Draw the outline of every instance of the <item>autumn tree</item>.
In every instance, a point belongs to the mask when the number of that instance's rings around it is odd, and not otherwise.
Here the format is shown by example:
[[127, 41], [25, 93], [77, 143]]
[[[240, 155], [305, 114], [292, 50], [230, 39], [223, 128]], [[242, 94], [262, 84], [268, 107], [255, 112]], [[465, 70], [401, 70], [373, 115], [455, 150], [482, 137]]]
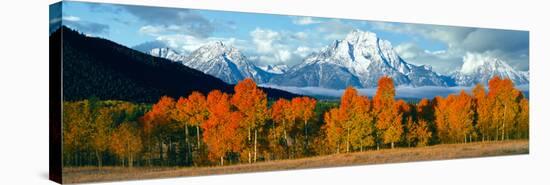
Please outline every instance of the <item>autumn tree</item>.
[[310, 121], [314, 115], [314, 111], [316, 103], [316, 100], [308, 97], [296, 97], [298, 98], [293, 98], [291, 102], [291, 108], [293, 112], [296, 115], [293, 117], [303, 120], [304, 124], [304, 153], [307, 149], [308, 143], [308, 121]]
[[509, 79], [502, 79], [496, 75], [495, 77], [488, 81], [489, 89], [488, 97], [494, 101], [494, 104], [492, 108], [492, 115], [496, 139], [500, 138], [502, 140], [509, 138], [510, 131], [516, 120], [516, 117], [519, 111], [519, 102], [522, 98], [522, 95], [520, 91], [514, 88], [513, 82]]
[[[235, 93], [231, 99], [231, 103], [243, 114], [243, 118], [242, 123], [244, 127], [248, 129], [248, 142], [252, 144], [251, 137], [251, 131], [254, 130], [254, 140], [252, 145], [254, 153], [253, 160], [249, 151], [249, 163], [256, 161], [257, 157], [257, 137], [258, 129], [262, 128], [263, 125], [268, 116], [267, 113], [267, 96], [262, 90], [257, 87], [255, 82], [250, 78], [246, 78], [237, 84], [234, 89]], [[250, 148], [247, 150], [250, 151]]]
[[490, 136], [495, 132], [492, 132], [492, 110], [493, 103], [487, 95], [485, 88], [482, 84], [477, 84], [472, 91], [473, 96], [475, 104], [475, 117], [476, 126], [481, 136], [481, 141], [490, 140]]
[[463, 141], [466, 142], [471, 139], [473, 132], [473, 124], [474, 108], [472, 99], [463, 89], [456, 98], [451, 102], [451, 106], [449, 112], [449, 121], [451, 134], [450, 136], [452, 141], [457, 142]]
[[141, 132], [136, 128], [135, 123], [129, 122], [124, 122], [113, 132], [111, 137], [110, 144], [111, 151], [116, 154], [119, 158], [123, 159], [123, 166], [125, 162], [128, 167], [132, 167], [138, 153], [141, 152], [142, 148]]
[[77, 102], [64, 102], [63, 107], [63, 151], [65, 155], [63, 159], [65, 163], [69, 164], [72, 163], [73, 165], [80, 166], [81, 152], [84, 151], [90, 144], [90, 137], [92, 130], [89, 123], [92, 121], [92, 114], [90, 105], [88, 100]]
[[339, 154], [342, 147], [346, 143], [346, 133], [345, 129], [343, 125], [344, 121], [344, 117], [341, 111], [337, 108], [333, 108], [326, 112], [324, 116], [324, 120], [326, 124], [325, 127], [328, 143], [330, 148], [334, 149]]
[[358, 149], [362, 151], [364, 147], [372, 146], [375, 143], [373, 134], [374, 126], [370, 102], [367, 97], [360, 96], [357, 91], [357, 90], [352, 87], [348, 87], [344, 92], [341, 98], [340, 107], [331, 109], [327, 114], [326, 112], [324, 119], [326, 123], [326, 129], [328, 142], [338, 153], [345, 143], [345, 151], [349, 152], [354, 149]]
[[189, 154], [191, 153], [191, 149], [189, 139], [189, 133], [188, 126], [194, 126], [196, 129], [196, 135], [197, 149], [199, 149], [201, 141], [200, 138], [200, 125], [205, 122], [208, 116], [208, 113], [205, 96], [200, 93], [195, 91], [191, 93], [191, 94], [188, 98], [184, 98], [180, 97], [176, 103], [173, 117], [180, 123], [180, 127], [184, 128], [185, 137], [185, 141], [187, 150], [186, 161], [190, 160]]
[[434, 119], [434, 106], [432, 101], [431, 103], [429, 99], [423, 98], [417, 103], [416, 107], [417, 119], [420, 119], [428, 121], [431, 120], [433, 121]]
[[95, 151], [95, 154], [98, 162], [98, 166], [101, 170], [102, 164], [103, 154], [109, 147], [109, 143], [111, 135], [111, 128], [113, 124], [114, 120], [113, 115], [113, 110], [109, 108], [102, 108], [97, 112], [98, 114], [95, 119], [93, 126], [92, 125], [91, 142], [92, 147]]
[[208, 94], [207, 101], [207, 107], [210, 116], [208, 118], [201, 126], [204, 131], [203, 138], [208, 148], [208, 155], [211, 160], [220, 160], [220, 165], [224, 166], [224, 159], [227, 154], [231, 152], [239, 152], [242, 148], [244, 140], [240, 130], [242, 128], [240, 124], [244, 118], [243, 113], [231, 111], [230, 96], [217, 90], [214, 90]]
[[434, 137], [436, 129], [434, 121], [435, 119], [435, 108], [434, 101], [431, 101], [425, 98], [423, 98], [417, 103], [416, 108], [416, 118], [415, 123], [416, 121], [417, 125], [423, 122], [425, 123], [428, 130], [430, 136], [427, 141], [426, 145], [434, 142]]
[[374, 108], [376, 115], [376, 127], [378, 131], [377, 134], [380, 138], [383, 143], [387, 144], [391, 144], [391, 148], [394, 148], [394, 143], [399, 141], [403, 132], [402, 119], [402, 115], [399, 111], [399, 107], [396, 104], [394, 99], [395, 95], [395, 90], [394, 86], [393, 81], [390, 77], [383, 77], [379, 79], [378, 86], [376, 93], [373, 100], [374, 102]]
[[365, 147], [370, 147], [375, 145], [374, 131], [374, 120], [373, 115], [371, 109], [372, 109], [371, 102], [366, 96], [354, 96], [354, 99], [352, 101], [353, 106], [351, 108], [348, 112], [347, 117], [351, 123], [350, 134], [350, 138], [349, 138], [352, 149], [363, 151]]
[[163, 146], [164, 138], [171, 129], [170, 127], [172, 123], [174, 123], [173, 115], [175, 108], [175, 101], [173, 98], [166, 96], [162, 96], [157, 103], [152, 106], [151, 110], [146, 113], [141, 119], [143, 126], [143, 130], [148, 139], [148, 143], [152, 143], [152, 137], [156, 138], [158, 142], [159, 152], [159, 157], [162, 162], [163, 160]]
[[520, 110], [519, 114], [517, 118], [517, 127], [516, 132], [517, 138], [529, 138], [529, 103], [528, 99], [525, 99], [525, 98], [521, 100], [519, 104]]
[[271, 117], [274, 123], [270, 135], [270, 141], [272, 149], [276, 150], [280, 147], [286, 147], [286, 152], [288, 156], [288, 148], [290, 140], [288, 138], [288, 134], [294, 126], [294, 122], [296, 118], [296, 115], [293, 110], [291, 102], [285, 99], [279, 99], [272, 105], [270, 109]]

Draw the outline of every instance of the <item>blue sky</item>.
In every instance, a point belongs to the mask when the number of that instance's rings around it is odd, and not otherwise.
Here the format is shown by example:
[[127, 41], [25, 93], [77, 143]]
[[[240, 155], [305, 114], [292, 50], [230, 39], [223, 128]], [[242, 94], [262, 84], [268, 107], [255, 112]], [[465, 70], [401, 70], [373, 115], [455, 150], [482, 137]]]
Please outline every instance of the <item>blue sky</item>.
[[[494, 56], [502, 59], [516, 69], [524, 71], [529, 71], [529, 33], [525, 31], [518, 31], [414, 24], [338, 19], [233, 12], [119, 5], [76, 2], [63, 2], [62, 19], [50, 17], [50, 24], [62, 20], [63, 24], [91, 36], [102, 37], [129, 47], [149, 42], [162, 43], [183, 53], [189, 53], [206, 43], [219, 40], [240, 49], [249, 59], [260, 65], [271, 64], [282, 64], [293, 65], [298, 63], [308, 54], [331, 44], [334, 40], [342, 39], [353, 29], [374, 32], [382, 39], [390, 41], [398, 53], [408, 62], [419, 65], [430, 65], [438, 72], [445, 74], [459, 69], [463, 64], [463, 58], [467, 53]], [[55, 8], [50, 11], [55, 13]]]

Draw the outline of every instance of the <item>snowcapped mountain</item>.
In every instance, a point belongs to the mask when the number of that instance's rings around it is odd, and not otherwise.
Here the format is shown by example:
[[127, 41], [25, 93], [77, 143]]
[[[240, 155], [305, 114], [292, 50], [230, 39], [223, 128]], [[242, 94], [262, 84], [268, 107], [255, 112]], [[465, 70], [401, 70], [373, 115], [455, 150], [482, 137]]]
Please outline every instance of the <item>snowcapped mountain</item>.
[[231, 46], [226, 45], [220, 41], [216, 41], [202, 46], [188, 55], [180, 61], [185, 65], [216, 77], [230, 84], [235, 84], [239, 81], [245, 78], [250, 77], [258, 83], [262, 83], [266, 82], [271, 78], [271, 74], [259, 68], [252, 63], [237, 49]]
[[280, 65], [273, 65], [257, 66], [261, 69], [269, 73], [276, 74], [283, 74], [288, 70], [288, 66], [283, 64], [278, 64]]
[[319, 52], [313, 53], [306, 57], [302, 63], [295, 66], [288, 70], [285, 74], [272, 78], [270, 83], [283, 86], [294, 86], [303, 87], [307, 86], [337, 89], [342, 89], [348, 86], [362, 87], [366, 88], [371, 87], [376, 87], [379, 78], [386, 75], [392, 77], [397, 85], [426, 86], [451, 86], [455, 84], [449, 79], [432, 71], [431, 67], [427, 66], [418, 66], [407, 63], [402, 59], [392, 47], [390, 42], [379, 38], [375, 33], [358, 30], [353, 30], [342, 40], [335, 40], [332, 45], [326, 47]]
[[464, 63], [461, 69], [452, 74], [453, 79], [456, 81], [457, 85], [466, 86], [472, 86], [478, 83], [487, 84], [490, 79], [495, 76], [498, 76], [511, 79], [516, 85], [527, 84], [529, 83], [529, 73], [522, 71], [518, 71], [513, 68], [501, 59], [495, 57], [489, 56], [485, 56], [478, 54], [467, 53], [464, 59]]
[[173, 49], [166, 47], [164, 48], [156, 48], [149, 50], [151, 51], [146, 52], [146, 54], [150, 54], [150, 55], [162, 58], [168, 59], [174, 61], [180, 61], [184, 60], [185, 56], [181, 54]]

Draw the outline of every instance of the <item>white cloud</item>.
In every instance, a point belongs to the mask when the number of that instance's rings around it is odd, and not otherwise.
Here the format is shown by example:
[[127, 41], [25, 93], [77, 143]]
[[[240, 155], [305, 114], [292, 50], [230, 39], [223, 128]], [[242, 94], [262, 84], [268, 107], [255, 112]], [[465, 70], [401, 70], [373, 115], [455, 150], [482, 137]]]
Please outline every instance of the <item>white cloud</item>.
[[211, 37], [207, 38], [197, 37], [189, 35], [177, 34], [171, 35], [163, 35], [156, 37], [156, 40], [166, 43], [170, 47], [181, 51], [185, 53], [189, 53], [208, 43], [217, 41], [221, 41], [226, 44], [234, 46], [237, 48], [242, 49], [242, 48], [246, 49], [246, 41], [245, 41], [230, 37], [231, 38], [223, 38]]
[[266, 63], [276, 64], [281, 63], [287, 63], [296, 58], [291, 51], [295, 47], [289, 42], [292, 42], [292, 39], [295, 35], [286, 32], [284, 33], [279, 32], [268, 29], [257, 28], [249, 33], [252, 37], [252, 41], [255, 46], [254, 52], [258, 54], [257, 62], [265, 64]]
[[396, 52], [404, 59], [408, 62], [413, 64], [420, 65], [427, 65], [432, 66], [435, 71], [440, 73], [445, 74], [456, 71], [461, 66], [463, 53], [459, 52], [456, 52], [456, 50], [440, 50], [432, 51], [423, 49], [419, 47], [416, 43], [410, 42], [406, 42], [400, 44], [395, 47]]
[[[373, 22], [371, 25], [374, 29], [404, 34], [408, 34], [412, 36], [420, 36], [427, 39], [441, 42], [447, 45], [447, 49], [445, 52], [439, 51], [424, 52], [438, 56], [442, 63], [449, 61], [445, 59], [451, 59], [456, 61], [456, 58], [465, 56], [467, 52], [478, 53], [489, 53], [496, 54], [517, 70], [529, 70], [529, 33], [525, 31], [503, 30], [479, 28], [460, 27], [416, 24], [396, 23]], [[412, 53], [406, 53], [402, 52], [406, 55]], [[421, 56], [415, 56], [417, 59]]]
[[309, 48], [311, 47], [304, 46], [300, 46], [294, 51], [294, 55], [295, 54], [303, 58], [310, 54], [312, 51], [313, 53], [313, 49]]
[[304, 25], [317, 24], [321, 22], [321, 21], [315, 19], [311, 17], [295, 17], [292, 22], [295, 24], [300, 25]]
[[63, 16], [62, 19], [64, 21], [74, 21], [74, 22], [82, 20], [78, 17], [74, 16]]
[[280, 39], [280, 35], [278, 32], [267, 29], [256, 28], [256, 29], [251, 32], [250, 35], [252, 36], [252, 40], [255, 45], [256, 45], [258, 52], [263, 53], [270, 53], [274, 51], [275, 50], [273, 45], [276, 41]]
[[138, 31], [139, 33], [152, 36], [158, 36], [163, 32], [165, 31], [164, 27], [160, 26], [145, 25], [147, 26], [142, 26]]
[[346, 22], [339, 19], [333, 19], [333, 20], [320, 23], [316, 30], [321, 33], [318, 33], [322, 35], [323, 35], [323, 39], [331, 41], [339, 39], [343, 39], [353, 28], [354, 30], [354, 26]]
[[304, 40], [308, 38], [308, 35], [304, 32], [297, 32], [293, 34], [293, 38], [300, 40]]

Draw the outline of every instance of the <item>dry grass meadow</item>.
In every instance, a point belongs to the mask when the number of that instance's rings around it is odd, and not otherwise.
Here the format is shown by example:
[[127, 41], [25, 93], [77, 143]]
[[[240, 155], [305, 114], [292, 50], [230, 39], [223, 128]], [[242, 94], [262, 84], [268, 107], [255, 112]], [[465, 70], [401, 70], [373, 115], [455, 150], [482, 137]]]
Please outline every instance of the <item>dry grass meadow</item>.
[[168, 167], [164, 168], [154, 167], [135, 167], [131, 169], [120, 167], [105, 167], [100, 171], [95, 167], [63, 168], [63, 183], [76, 183], [106, 181], [133, 180], [144, 179], [190, 176], [253, 172], [280, 170], [343, 166], [373, 164], [393, 163], [417, 161], [480, 157], [525, 154], [529, 154], [529, 144], [528, 140], [514, 140], [516, 141], [492, 142], [481, 142], [462, 144], [443, 144], [425, 147], [415, 148], [406, 148], [386, 149], [375, 151], [369, 151], [344, 154], [338, 154], [298, 159], [261, 162], [253, 164], [242, 164], [219, 167]]

